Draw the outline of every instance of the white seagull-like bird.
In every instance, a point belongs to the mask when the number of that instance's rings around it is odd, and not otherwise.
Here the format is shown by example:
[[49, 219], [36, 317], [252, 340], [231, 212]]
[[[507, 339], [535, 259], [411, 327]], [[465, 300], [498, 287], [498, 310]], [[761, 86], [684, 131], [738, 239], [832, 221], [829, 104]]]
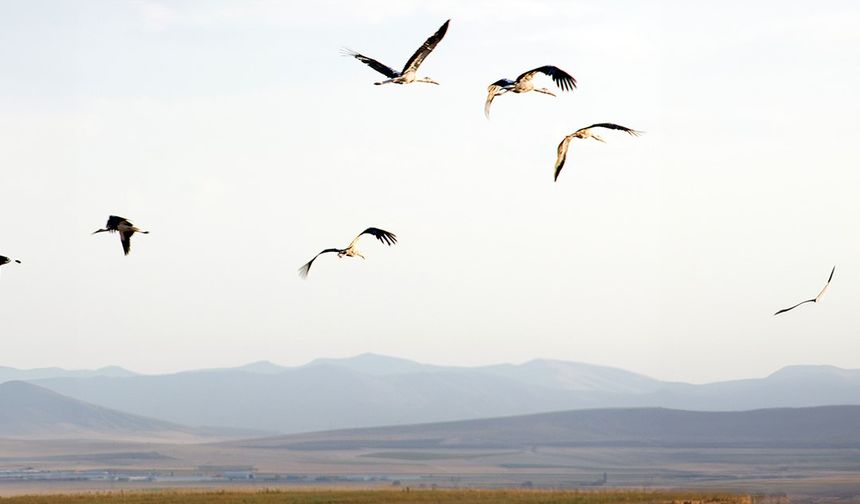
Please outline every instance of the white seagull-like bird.
[[782, 309], [773, 314], [775, 316], [785, 312], [789, 311], [797, 307], [806, 303], [817, 303], [821, 298], [827, 290], [830, 284], [834, 274], [835, 270], [835, 266], [834, 266], [826, 284], [815, 298], [803, 301], [795, 305], [788, 308]]
[[602, 142], [606, 143], [601, 137], [591, 131], [594, 128], [605, 128], [623, 131], [632, 136], [640, 136], [643, 132], [635, 130], [619, 125], [611, 123], [597, 123], [586, 127], [582, 128], [567, 136], [562, 140], [558, 146], [554, 174], [554, 181], [556, 181], [566, 161], [567, 154], [571, 140], [575, 138], [586, 139], [590, 138]]
[[546, 88], [536, 88], [532, 80], [537, 73], [542, 73], [550, 77], [562, 91], [571, 91], [576, 88], [576, 79], [571, 75], [555, 66], [549, 65], [545, 65], [526, 72], [520, 75], [514, 80], [505, 78], [497, 80], [488, 86], [488, 95], [485, 104], [484, 111], [487, 118], [489, 118], [490, 108], [492, 102], [495, 97], [508, 92], [522, 93], [533, 91], [554, 96], [556, 95]]
[[95, 234], [105, 232], [119, 232], [123, 249], [125, 255], [128, 255], [130, 251], [130, 238], [136, 232], [148, 235], [149, 231], [144, 231], [138, 228], [125, 218], [117, 216], [110, 215], [105, 228], [97, 230], [91, 234]]
[[306, 278], [313, 263], [319, 255], [335, 252], [340, 259], [345, 256], [350, 257], [358, 257], [365, 258], [357, 249], [358, 242], [362, 235], [368, 234], [373, 236], [383, 243], [390, 246], [397, 243], [397, 237], [393, 233], [374, 227], [370, 227], [358, 234], [347, 247], [343, 249], [333, 248], [324, 249], [299, 269], [299, 274], [302, 278]]
[[429, 83], [438, 85], [439, 83], [428, 77], [418, 78], [416, 76], [417, 69], [442, 39], [446, 33], [449, 25], [450, 18], [431, 36], [418, 49], [405, 64], [402, 71], [399, 72], [376, 60], [351, 50], [347, 49], [342, 50], [344, 55], [353, 57], [389, 78], [386, 80], [373, 83], [379, 85], [390, 83], [401, 84], [409, 84], [415, 82]]

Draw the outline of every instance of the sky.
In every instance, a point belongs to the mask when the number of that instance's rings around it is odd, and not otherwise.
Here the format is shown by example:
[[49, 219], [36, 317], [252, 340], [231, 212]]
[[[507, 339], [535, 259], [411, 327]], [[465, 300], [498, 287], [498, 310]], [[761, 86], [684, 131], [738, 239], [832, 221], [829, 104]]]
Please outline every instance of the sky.
[[[0, 36], [0, 253], [24, 261], [0, 268], [0, 365], [23, 368], [123, 366], [145, 374], [237, 365], [264, 359], [285, 365], [372, 352], [446, 365], [474, 365], [553, 358], [620, 367], [661, 379], [694, 382], [764, 376], [788, 364], [823, 364], [860, 369], [860, 197], [860, 121], [860, 6], [855, 2], [731, 1], [705, 6], [682, 1], [381, 1], [319, 2], [63, 1], [3, 2]], [[399, 69], [420, 44], [450, 17], [448, 34], [419, 69], [442, 85], [372, 86], [382, 76], [338, 51], [346, 46]], [[494, 100], [491, 121], [482, 115], [487, 84], [548, 63], [570, 72], [580, 84], [574, 92], [510, 94]], [[575, 140], [557, 184], [552, 181], [556, 145], [567, 134], [596, 122], [613, 122], [646, 132], [638, 138], [607, 131], [604, 143]], [[342, 247], [369, 225], [397, 233], [398, 245], [388, 248], [366, 236], [359, 245], [367, 260], [322, 256], [305, 282], [295, 271], [322, 248]], [[91, 235], [114, 213], [152, 233], [133, 237], [131, 255], [124, 258], [117, 235]], [[834, 280], [823, 302], [774, 317], [774, 311], [815, 296], [836, 264]], [[554, 88], [549, 78], [538, 76], [536, 84]]]

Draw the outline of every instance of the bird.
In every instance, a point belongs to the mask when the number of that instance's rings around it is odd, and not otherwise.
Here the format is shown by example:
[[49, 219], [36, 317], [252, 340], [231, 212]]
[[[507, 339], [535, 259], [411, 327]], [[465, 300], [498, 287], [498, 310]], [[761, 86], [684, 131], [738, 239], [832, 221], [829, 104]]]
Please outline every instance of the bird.
[[450, 18], [432, 35], [421, 45], [405, 64], [402, 71], [399, 72], [376, 60], [349, 49], [344, 48], [342, 52], [343, 56], [351, 56], [387, 77], [389, 79], [373, 83], [376, 85], [381, 85], [390, 83], [401, 84], [409, 84], [415, 82], [428, 83], [438, 85], [440, 84], [429, 77], [417, 78], [416, 73], [419, 67], [426, 58], [435, 48], [442, 39], [446, 33], [449, 25]]
[[785, 312], [789, 311], [797, 307], [806, 303], [817, 303], [825, 293], [829, 286], [833, 277], [835, 270], [835, 265], [832, 269], [829, 277], [826, 284], [815, 298], [803, 301], [792, 306], [788, 308], [782, 309], [774, 313], [774, 316], [778, 315]]
[[577, 138], [586, 139], [590, 138], [602, 142], [606, 143], [601, 137], [591, 131], [594, 128], [603, 128], [620, 130], [625, 132], [632, 136], [640, 136], [643, 132], [635, 130], [619, 125], [611, 123], [597, 123], [580, 129], [569, 135], [565, 136], [558, 146], [557, 151], [557, 157], [555, 165], [554, 177], [554, 181], [556, 181], [565, 163], [570, 143], [572, 139]]
[[111, 214], [104, 229], [98, 229], [91, 234], [95, 234], [103, 232], [119, 232], [123, 249], [125, 255], [128, 255], [130, 251], [130, 242], [131, 236], [135, 233], [149, 234], [149, 231], [144, 231], [133, 225], [130, 221], [123, 217], [112, 215]]
[[299, 269], [299, 276], [306, 279], [313, 262], [321, 255], [327, 253], [336, 253], [339, 258], [346, 256], [351, 257], [359, 256], [363, 259], [365, 258], [357, 249], [356, 247], [361, 236], [367, 234], [375, 237], [383, 243], [390, 246], [397, 243], [397, 237], [393, 233], [374, 227], [369, 227], [357, 235], [347, 247], [342, 249], [334, 248], [330, 248], [324, 249]]
[[8, 257], [1, 255], [0, 256], [0, 266], [7, 264], [11, 262], [14, 262], [21, 265], [21, 261], [16, 259], [14, 260]]
[[537, 73], [542, 73], [550, 77], [562, 91], [571, 91], [577, 87], [576, 79], [571, 75], [555, 66], [549, 65], [545, 65], [523, 73], [514, 80], [503, 78], [491, 83], [488, 87], [488, 95], [485, 104], [484, 111], [487, 118], [489, 118], [490, 108], [492, 102], [495, 97], [508, 92], [523, 93], [533, 91], [553, 96], [557, 96], [547, 88], [536, 88], [532, 80]]

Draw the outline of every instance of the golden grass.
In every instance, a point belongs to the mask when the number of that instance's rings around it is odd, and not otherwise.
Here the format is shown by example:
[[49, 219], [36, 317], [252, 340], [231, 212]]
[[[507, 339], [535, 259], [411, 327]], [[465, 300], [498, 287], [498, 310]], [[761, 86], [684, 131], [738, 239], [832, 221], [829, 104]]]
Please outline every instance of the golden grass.
[[552, 491], [511, 489], [507, 490], [463, 490], [459, 489], [413, 490], [398, 489], [394, 490], [267, 490], [250, 492], [244, 491], [164, 491], [64, 494], [23, 496], [0, 498], [1, 504], [229, 504], [363, 504], [386, 503], [419, 504], [423, 503], [488, 504], [504, 503], [519, 504], [601, 504], [619, 503], [642, 504], [751, 504], [752, 500], [747, 496], [727, 494], [712, 494], [685, 492], [597, 491]]

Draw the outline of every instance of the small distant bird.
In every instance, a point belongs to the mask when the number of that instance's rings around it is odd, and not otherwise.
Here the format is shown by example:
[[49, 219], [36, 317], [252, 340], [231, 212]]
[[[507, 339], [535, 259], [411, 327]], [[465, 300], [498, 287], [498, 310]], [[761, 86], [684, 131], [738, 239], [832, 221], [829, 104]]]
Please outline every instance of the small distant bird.
[[780, 314], [791, 310], [797, 307], [806, 303], [817, 303], [825, 293], [829, 286], [833, 277], [835, 270], [835, 266], [834, 266], [829, 277], [827, 282], [817, 296], [813, 299], [806, 300], [788, 308], [777, 311], [774, 315], [775, 316]]
[[316, 258], [323, 254], [328, 253], [335, 252], [339, 258], [346, 256], [351, 257], [359, 256], [363, 259], [365, 258], [362, 254], [358, 252], [356, 246], [361, 236], [367, 234], [374, 236], [383, 243], [390, 246], [397, 242], [397, 237], [392, 233], [374, 227], [370, 227], [363, 231], [353, 239], [351, 243], [345, 249], [329, 248], [324, 250], [319, 253], [299, 269], [299, 274], [302, 278], [306, 278], [312, 265]]
[[558, 146], [557, 153], [557, 159], [555, 165], [554, 180], [556, 181], [565, 163], [570, 141], [575, 138], [586, 139], [590, 138], [602, 142], [606, 143], [601, 137], [591, 131], [594, 128], [604, 128], [624, 131], [632, 136], [640, 136], [643, 132], [634, 130], [626, 127], [611, 123], [598, 123], [587, 127], [580, 129], [565, 137]]
[[0, 255], [0, 266], [7, 264], [14, 261], [16, 263], [21, 264], [21, 261], [16, 259], [14, 260], [8, 257]]
[[492, 102], [495, 97], [508, 92], [522, 93], [533, 91], [554, 96], [556, 95], [546, 88], [536, 88], [532, 80], [537, 73], [542, 73], [551, 77], [558, 87], [563, 91], [571, 91], [576, 88], [576, 82], [575, 78], [566, 72], [554, 66], [545, 65], [526, 72], [520, 75], [514, 80], [505, 78], [497, 80], [488, 86], [488, 95], [486, 100], [484, 109], [486, 117], [489, 118], [490, 108]]
[[91, 234], [95, 234], [105, 232], [119, 232], [123, 249], [125, 255], [128, 255], [130, 251], [130, 240], [132, 235], [137, 232], [137, 233], [148, 234], [148, 231], [144, 231], [136, 227], [128, 220], [122, 217], [110, 215], [105, 228], [97, 230]]
[[342, 50], [343, 55], [353, 57], [369, 66], [373, 69], [389, 78], [388, 80], [373, 83], [379, 85], [390, 83], [401, 84], [409, 84], [415, 82], [429, 83], [438, 85], [439, 83], [428, 77], [420, 78], [416, 78], [416, 72], [421, 64], [443, 38], [447, 31], [449, 24], [450, 18], [431, 36], [425, 41], [406, 63], [402, 71], [399, 72], [376, 60], [363, 55], [357, 52], [347, 49]]

